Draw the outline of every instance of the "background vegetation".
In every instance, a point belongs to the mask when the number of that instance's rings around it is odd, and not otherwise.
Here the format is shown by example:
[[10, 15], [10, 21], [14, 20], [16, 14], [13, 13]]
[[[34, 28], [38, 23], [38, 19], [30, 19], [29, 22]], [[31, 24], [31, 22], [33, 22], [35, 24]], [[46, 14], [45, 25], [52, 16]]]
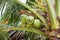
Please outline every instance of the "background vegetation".
[[[0, 6], [1, 14], [0, 27], [0, 33], [1, 37], [0, 35], [0, 40], [60, 40], [59, 37], [60, 39], [60, 0], [52, 0], [54, 1], [50, 0], [27, 0], [26, 3], [27, 4], [25, 4], [18, 0], [0, 0]], [[21, 15], [24, 15], [22, 14], [29, 16], [27, 17], [31, 16], [34, 17], [34, 20], [37, 19], [41, 22], [41, 27], [40, 25], [39, 27], [40, 23], [37, 24], [38, 26], [35, 26], [36, 24], [34, 25], [33, 22], [31, 26], [29, 23], [30, 23], [27, 19], [27, 23], [23, 23], [25, 22], [21, 23], [22, 19], [21, 20]], [[25, 21], [25, 20], [26, 19], [22, 20]], [[25, 26], [23, 25], [26, 24]], [[27, 25], [29, 26], [26, 26]]]

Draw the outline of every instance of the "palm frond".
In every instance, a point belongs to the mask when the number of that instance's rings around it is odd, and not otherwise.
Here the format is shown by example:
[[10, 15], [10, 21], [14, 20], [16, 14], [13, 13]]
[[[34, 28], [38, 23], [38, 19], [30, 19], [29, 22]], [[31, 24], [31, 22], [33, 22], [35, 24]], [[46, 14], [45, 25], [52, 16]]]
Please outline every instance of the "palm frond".
[[55, 0], [56, 6], [56, 12], [57, 16], [60, 16], [60, 0]]
[[7, 31], [3, 30], [0, 30], [0, 40], [8, 40], [9, 39], [10, 40], [8, 35]]
[[7, 24], [11, 25], [15, 25], [15, 27], [18, 23], [20, 19], [20, 14], [18, 12], [23, 9], [25, 9], [25, 8], [18, 4], [14, 2], [12, 1], [14, 0], [9, 0], [7, 3], [6, 8], [4, 12], [5, 13], [1, 13], [3, 14], [1, 19], [4, 23], [5, 20], [8, 20], [9, 23]]
[[[52, 0], [46, 0], [46, 4], [47, 4], [50, 17], [51, 24], [51, 28], [54, 29], [58, 29], [59, 27], [59, 22], [58, 22], [56, 14], [51, 2], [50, 1]], [[57, 24], [56, 25], [56, 23], [57, 23]]]

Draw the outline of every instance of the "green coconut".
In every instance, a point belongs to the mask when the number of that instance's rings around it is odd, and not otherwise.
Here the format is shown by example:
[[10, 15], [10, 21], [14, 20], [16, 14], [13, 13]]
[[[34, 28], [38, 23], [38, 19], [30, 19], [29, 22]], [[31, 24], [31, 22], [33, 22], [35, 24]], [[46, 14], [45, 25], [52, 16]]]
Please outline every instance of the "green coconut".
[[41, 21], [39, 19], [35, 19], [34, 22], [34, 27], [39, 28], [41, 27]]

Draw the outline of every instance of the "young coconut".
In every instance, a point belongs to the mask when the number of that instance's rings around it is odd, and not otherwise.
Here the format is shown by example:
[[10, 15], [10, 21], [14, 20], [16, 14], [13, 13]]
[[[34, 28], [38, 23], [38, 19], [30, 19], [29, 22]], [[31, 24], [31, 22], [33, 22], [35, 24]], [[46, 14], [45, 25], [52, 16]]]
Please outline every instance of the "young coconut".
[[26, 24], [26, 27], [31, 27], [29, 28], [33, 27], [33, 24]]
[[34, 27], [36, 28], [40, 28], [41, 24], [41, 21], [39, 19], [35, 19], [34, 22]]
[[26, 19], [27, 15], [23, 14], [20, 16], [20, 20], [24, 23], [26, 23]]
[[22, 22], [19, 22], [18, 26], [21, 27], [25, 27], [27, 25], [21, 21]]
[[31, 25], [31, 23], [32, 25], [34, 21], [34, 17], [32, 16], [28, 16], [26, 19], [27, 24]]

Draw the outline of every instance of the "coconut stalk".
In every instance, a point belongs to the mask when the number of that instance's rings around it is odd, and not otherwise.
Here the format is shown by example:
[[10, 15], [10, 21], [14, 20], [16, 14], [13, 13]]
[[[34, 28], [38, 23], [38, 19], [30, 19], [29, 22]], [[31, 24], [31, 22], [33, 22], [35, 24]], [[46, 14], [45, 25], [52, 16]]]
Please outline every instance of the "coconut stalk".
[[51, 24], [51, 29], [56, 30], [54, 29], [59, 29], [59, 23], [57, 18], [56, 15], [55, 11], [51, 2], [51, 0], [45, 0], [48, 8], [47, 8], [49, 13]]
[[59, 18], [60, 16], [60, 0], [55, 0], [56, 6], [56, 13]]
[[41, 5], [42, 4], [42, 0], [41, 1], [37, 0], [35, 0], [38, 5]]
[[47, 30], [49, 30], [49, 28], [47, 27], [49, 27], [47, 22], [45, 18], [32, 8], [29, 6], [25, 4], [24, 4], [21, 2], [17, 0], [14, 1], [16, 2], [23, 6], [29, 10], [39, 18], [44, 24]]
[[37, 29], [33, 28], [21, 27], [10, 27], [6, 28], [4, 27], [0, 27], [0, 30], [7, 30], [5, 31], [12, 30], [22, 30], [35, 33], [41, 35], [48, 37], [47, 34], [46, 34], [43, 32]]

